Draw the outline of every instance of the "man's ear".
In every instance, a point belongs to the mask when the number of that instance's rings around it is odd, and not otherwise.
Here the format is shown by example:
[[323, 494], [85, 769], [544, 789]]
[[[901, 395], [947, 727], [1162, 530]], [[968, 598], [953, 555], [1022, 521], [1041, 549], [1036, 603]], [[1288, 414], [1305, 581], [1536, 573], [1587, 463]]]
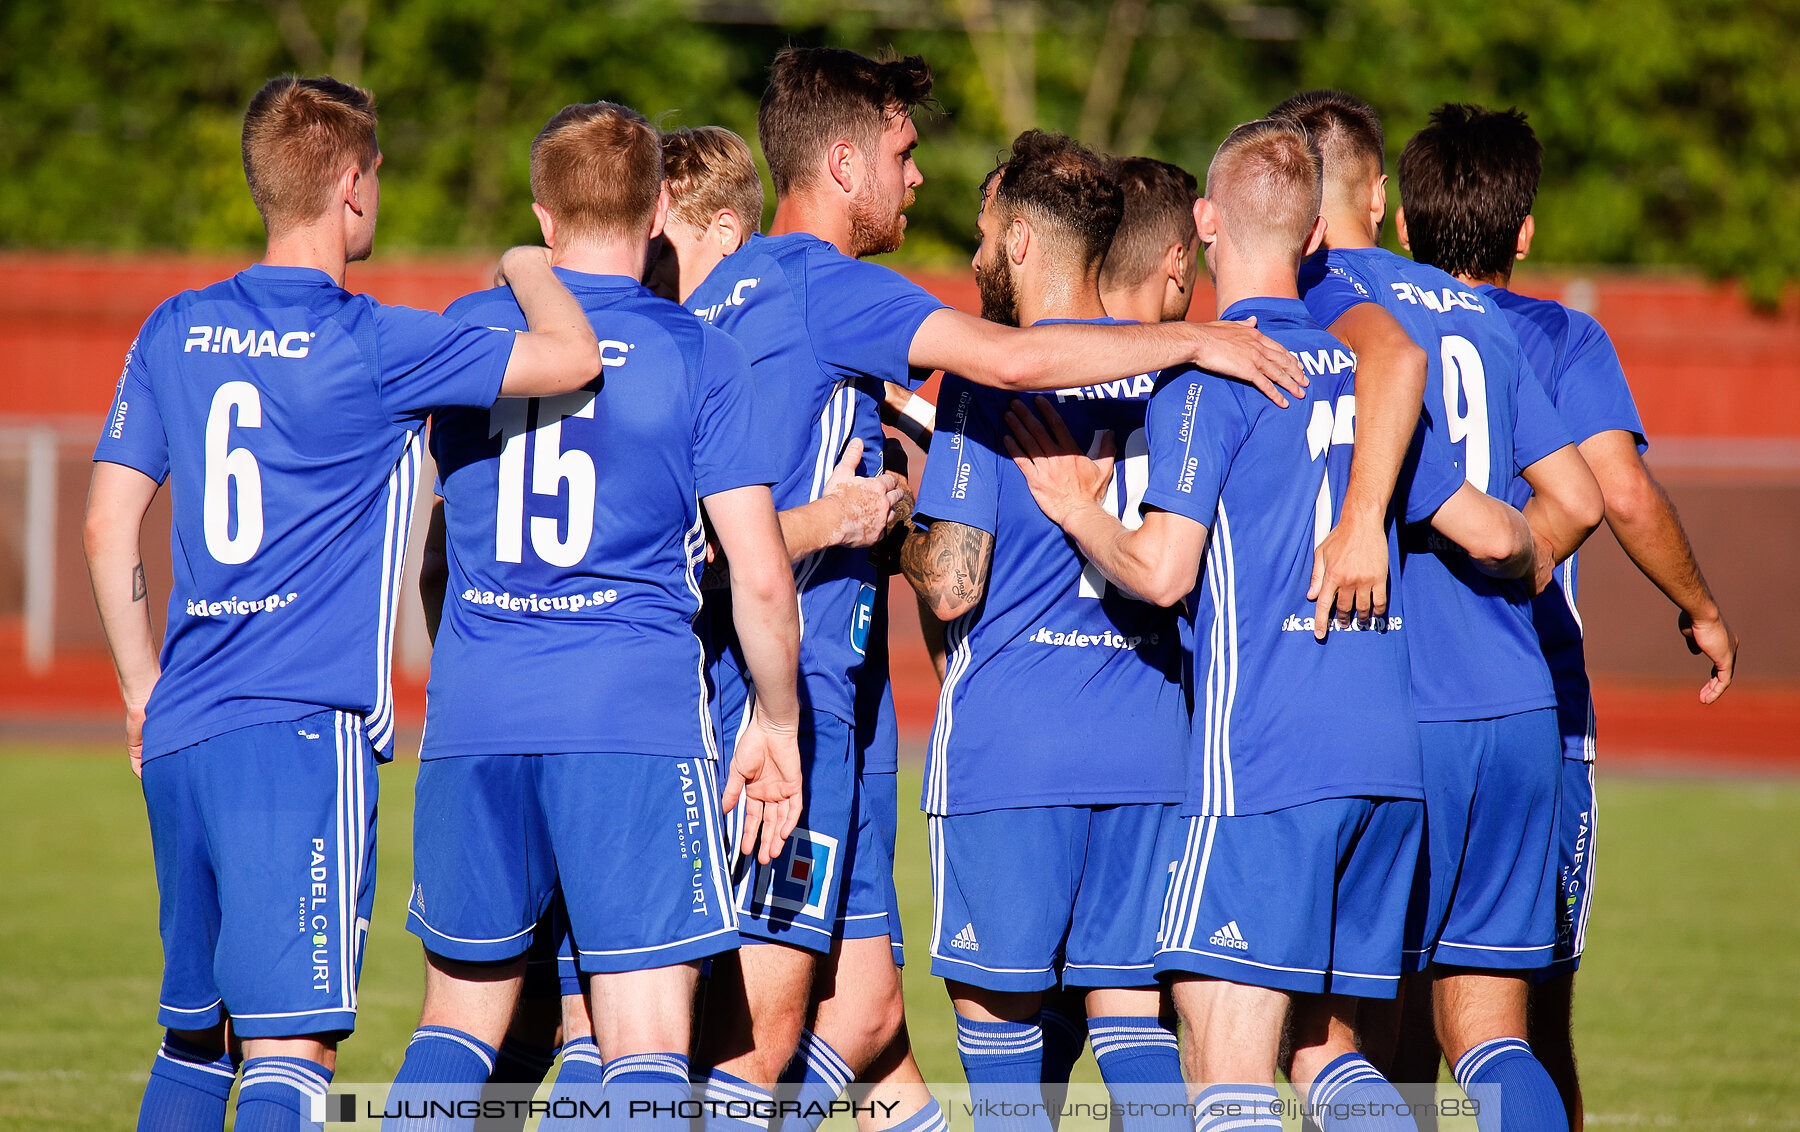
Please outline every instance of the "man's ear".
[[745, 230], [740, 219], [733, 209], [720, 209], [709, 226], [709, 231], [716, 240], [722, 255], [729, 255], [740, 247], [746, 238]]
[[1370, 216], [1377, 231], [1385, 217], [1387, 209], [1387, 197], [1386, 192], [1389, 179], [1387, 174], [1381, 172], [1372, 183], [1369, 204]]
[[1031, 227], [1023, 217], [1015, 217], [1011, 223], [1008, 245], [1009, 258], [1014, 265], [1022, 265], [1028, 253], [1031, 236]]
[[847, 140], [839, 140], [832, 145], [828, 151], [828, 170], [832, 179], [841, 190], [847, 194], [855, 193], [858, 173], [859, 155], [855, 146]]
[[1188, 264], [1188, 254], [1186, 242], [1172, 245], [1165, 251], [1163, 267], [1166, 278], [1177, 286], [1178, 290], [1185, 291], [1189, 281], [1187, 274]]
[[1217, 240], [1220, 226], [1217, 210], [1210, 200], [1203, 197], [1196, 200], [1194, 207], [1194, 217], [1200, 240], [1203, 245], [1210, 245]]
[[545, 247], [554, 250], [556, 246], [556, 224], [552, 215], [540, 204], [534, 201], [531, 208], [539, 223]]
[[1310, 256], [1314, 253], [1324, 244], [1327, 228], [1327, 221], [1322, 214], [1315, 221], [1304, 248], [1303, 257]]
[[1397, 239], [1402, 249], [1410, 253], [1411, 249], [1404, 208], [1402, 204], [1395, 212], [1395, 223]]
[[660, 189], [657, 201], [654, 209], [651, 227], [649, 233], [649, 238], [653, 239], [661, 235], [664, 231], [670, 204], [670, 197], [666, 182]]
[[1514, 258], [1524, 260], [1529, 254], [1531, 245], [1535, 232], [1535, 224], [1533, 215], [1527, 214], [1519, 230]]
[[340, 175], [339, 194], [342, 203], [358, 216], [362, 215], [364, 210], [360, 197], [360, 191], [362, 172], [358, 164], [352, 163], [346, 167]]

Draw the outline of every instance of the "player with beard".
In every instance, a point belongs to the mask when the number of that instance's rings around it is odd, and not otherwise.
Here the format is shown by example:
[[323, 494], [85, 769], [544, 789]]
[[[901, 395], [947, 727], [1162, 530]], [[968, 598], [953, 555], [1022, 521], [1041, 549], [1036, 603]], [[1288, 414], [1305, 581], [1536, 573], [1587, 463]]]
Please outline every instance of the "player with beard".
[[[1160, 998], [1154, 976], [1157, 924], [1169, 864], [1177, 855], [1187, 722], [1177, 615], [1110, 588], [1036, 505], [1023, 476], [1003, 452], [1008, 395], [947, 373], [939, 396], [944, 422], [921, 482], [919, 508], [925, 527], [909, 536], [902, 558], [906, 576], [946, 629], [950, 657], [930, 749], [924, 799], [930, 829], [934, 898], [932, 970], [945, 979], [957, 1015], [958, 1047], [975, 1100], [1030, 1105], [1038, 1101], [1045, 1041], [1039, 1014], [1045, 994], [1060, 982], [1083, 1000], [1097, 1060], [1116, 1103], [1181, 1102], [1175, 1037], [1159, 1024]], [[1099, 157], [1066, 137], [1028, 130], [985, 183], [975, 270], [984, 318], [1009, 325], [1081, 321], [1108, 325], [1099, 287], [1100, 264], [1124, 209], [1123, 195]], [[1053, 396], [1078, 447], [1116, 434], [1124, 454], [1104, 497], [1120, 516], [1134, 513], [1148, 457], [1142, 427], [1155, 376], [1066, 388]], [[986, 1106], [975, 1114], [976, 1128], [1049, 1128], [1044, 1116], [994, 1117]], [[1124, 1128], [1149, 1129], [1167, 1122], [1128, 1108]], [[1130, 743], [1118, 743], [1118, 721], [1131, 720]]]
[[[1298, 391], [1304, 382], [1292, 357], [1244, 324], [1006, 328], [951, 310], [891, 270], [862, 261], [900, 246], [912, 190], [924, 181], [911, 155], [919, 136], [910, 111], [930, 100], [931, 70], [917, 57], [881, 63], [838, 48], [784, 50], [776, 59], [759, 113], [759, 133], [778, 199], [771, 235], [753, 237], [688, 298], [688, 308], [736, 336], [751, 355], [758, 386], [760, 440], [789, 470], [776, 488], [776, 506], [801, 511], [823, 491], [831, 468], [857, 431], [858, 380], [917, 386], [920, 370], [953, 369], [979, 382], [1020, 389], [1113, 379], [1195, 359], [1248, 379], [1285, 404], [1280, 388]], [[817, 1007], [818, 1045], [832, 1045], [829, 1032], [841, 1016], [840, 1041], [862, 1045], [821, 1054], [807, 1075], [822, 1094], [885, 1048], [902, 1016], [898, 977], [887, 934], [864, 936], [841, 913], [850, 842], [860, 810], [852, 731], [856, 674], [862, 664], [875, 586], [867, 552], [831, 546], [818, 532], [783, 521], [791, 552], [805, 555], [797, 570], [803, 614], [801, 750], [808, 780], [807, 810], [781, 858], [763, 867], [745, 861], [737, 887], [746, 946], [735, 961], [716, 966], [702, 1061], [712, 1065], [708, 1097], [739, 1100], [765, 1099], [799, 1044], [822, 955], [828, 956]], [[714, 673], [725, 733], [732, 733], [751, 699], [731, 640], [720, 639]]]

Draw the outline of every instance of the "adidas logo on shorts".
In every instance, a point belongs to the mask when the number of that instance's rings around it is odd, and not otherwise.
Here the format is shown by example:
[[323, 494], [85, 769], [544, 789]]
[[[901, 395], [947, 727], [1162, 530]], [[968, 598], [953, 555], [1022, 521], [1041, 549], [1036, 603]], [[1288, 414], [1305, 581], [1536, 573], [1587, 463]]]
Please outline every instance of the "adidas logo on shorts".
[[1248, 950], [1248, 943], [1242, 936], [1235, 919], [1215, 931], [1209, 938], [1208, 943], [1214, 946], [1238, 950]]
[[973, 931], [972, 923], [967, 923], [950, 942], [950, 947], [970, 951], [979, 951], [979, 945]]

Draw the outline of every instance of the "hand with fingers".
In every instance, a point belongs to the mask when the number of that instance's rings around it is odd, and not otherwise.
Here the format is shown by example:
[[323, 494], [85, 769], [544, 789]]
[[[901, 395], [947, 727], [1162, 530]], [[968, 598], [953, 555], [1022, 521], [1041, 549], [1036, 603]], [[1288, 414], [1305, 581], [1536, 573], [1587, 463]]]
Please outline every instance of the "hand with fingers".
[[143, 731], [145, 719], [145, 704], [127, 704], [126, 724], [129, 762], [134, 773], [140, 780], [143, 775]]
[[1357, 521], [1346, 516], [1318, 545], [1306, 600], [1315, 602], [1315, 638], [1325, 640], [1328, 630], [1328, 618], [1334, 618], [1339, 627], [1370, 624], [1372, 618], [1387, 615], [1389, 550], [1386, 526]]
[[1309, 382], [1297, 359], [1287, 348], [1255, 329], [1256, 317], [1239, 321], [1219, 321], [1192, 325], [1196, 338], [1192, 361], [1201, 368], [1252, 385], [1280, 407], [1287, 408], [1289, 403], [1284, 393], [1303, 399]]
[[1700, 692], [1700, 699], [1703, 704], [1712, 704], [1722, 696], [1732, 682], [1739, 643], [1738, 637], [1720, 615], [1697, 621], [1684, 611], [1678, 618], [1678, 626], [1692, 655], [1705, 655], [1713, 663], [1712, 674]]
[[885, 471], [875, 477], [863, 477], [857, 474], [864, 449], [861, 439], [851, 439], [827, 481], [821, 497], [834, 500], [839, 506], [840, 513], [834, 545], [868, 547], [879, 541], [889, 528], [896, 509], [907, 504], [908, 494], [905, 484], [896, 474]]
[[1110, 430], [1097, 433], [1088, 451], [1084, 454], [1047, 397], [1037, 397], [1035, 413], [1024, 401], [1015, 399], [1005, 415], [1011, 436], [1002, 439], [1007, 451], [1024, 475], [1035, 500], [1051, 521], [1062, 526], [1070, 514], [1082, 507], [1093, 505], [1102, 497], [1112, 477], [1116, 448]]
[[754, 854], [760, 863], [768, 863], [780, 854], [787, 838], [798, 825], [803, 799], [802, 771], [797, 743], [797, 726], [773, 723], [758, 708], [743, 731], [730, 765], [722, 801], [726, 813], [741, 802], [745, 807], [738, 853], [746, 857]]

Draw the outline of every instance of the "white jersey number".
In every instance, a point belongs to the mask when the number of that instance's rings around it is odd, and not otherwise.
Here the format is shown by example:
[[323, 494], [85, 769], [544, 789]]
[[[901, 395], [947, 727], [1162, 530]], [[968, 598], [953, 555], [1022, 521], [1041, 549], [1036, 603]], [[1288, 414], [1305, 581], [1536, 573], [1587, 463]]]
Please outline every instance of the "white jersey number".
[[1490, 475], [1489, 424], [1485, 371], [1480, 353], [1472, 342], [1460, 336], [1450, 335], [1440, 340], [1447, 433], [1452, 444], [1466, 442], [1464, 454], [1467, 481], [1484, 493], [1488, 491]]
[[[496, 560], [517, 564], [523, 559], [526, 443], [529, 436], [533, 457], [532, 494], [556, 497], [568, 483], [568, 514], [566, 536], [560, 536], [558, 519], [534, 515], [529, 524], [533, 552], [545, 562], [558, 567], [573, 567], [585, 557], [592, 541], [596, 496], [596, 472], [591, 456], [579, 450], [560, 451], [561, 422], [572, 417], [594, 418], [594, 392], [581, 390], [552, 397], [527, 399], [503, 398], [490, 410], [490, 436], [502, 438], [496, 511]], [[534, 430], [529, 427], [533, 419], [539, 422]]]
[[[1148, 486], [1149, 452], [1146, 431], [1140, 428], [1129, 433], [1118, 453], [1111, 478], [1106, 487], [1103, 502], [1127, 529], [1136, 529], [1143, 524], [1141, 505]], [[1078, 597], [1100, 599], [1109, 584], [1096, 566], [1088, 562], [1082, 571]]]
[[[1316, 461], [1326, 454], [1331, 446], [1339, 444], [1354, 444], [1356, 401], [1355, 395], [1344, 395], [1334, 405], [1321, 401], [1314, 402], [1307, 432], [1309, 459]], [[1329, 480], [1329, 470], [1327, 466], [1321, 470], [1320, 486], [1315, 501], [1314, 530], [1315, 551], [1332, 529], [1333, 521], [1332, 489]]]
[[220, 385], [211, 403], [204, 435], [203, 531], [208, 552], [220, 563], [235, 565], [245, 563], [257, 552], [265, 532], [260, 468], [248, 448], [229, 448], [231, 427], [254, 428], [261, 427], [261, 405], [259, 389], [247, 382], [233, 381]]

